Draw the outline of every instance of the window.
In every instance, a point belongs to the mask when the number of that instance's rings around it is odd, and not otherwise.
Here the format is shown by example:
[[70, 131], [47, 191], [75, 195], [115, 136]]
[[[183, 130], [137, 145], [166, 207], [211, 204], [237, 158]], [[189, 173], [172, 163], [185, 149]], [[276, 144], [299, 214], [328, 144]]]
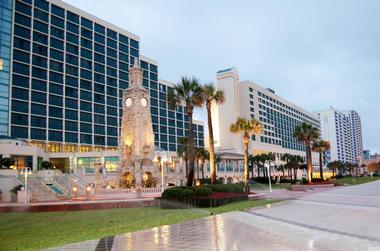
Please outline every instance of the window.
[[17, 13], [15, 15], [15, 22], [18, 24], [20, 24], [24, 26], [31, 27], [31, 20], [30, 18], [23, 15], [21, 15]]
[[21, 112], [28, 113], [28, 104], [29, 103], [20, 101], [14, 100], [12, 100], [12, 110], [17, 112]]
[[63, 50], [64, 45], [63, 41], [62, 41], [58, 39], [56, 39], [52, 37], [50, 37], [50, 46], [54, 48], [56, 48], [62, 50]]
[[45, 116], [46, 114], [46, 107], [45, 105], [33, 104], [31, 106], [31, 110], [32, 114], [42, 115]]
[[58, 142], [62, 141], [62, 132], [58, 131], [49, 130], [49, 140], [54, 141], [58, 141]]
[[17, 138], [28, 138], [28, 128], [26, 127], [12, 126], [11, 129], [11, 136]]
[[31, 138], [33, 139], [42, 140], [46, 140], [46, 131], [42, 129], [38, 129], [32, 128], [31, 131]]
[[81, 33], [82, 37], [85, 37], [91, 40], [92, 40], [92, 31], [89, 30], [84, 28], [81, 28]]
[[64, 39], [64, 32], [63, 30], [52, 26], [50, 29], [50, 34], [55, 37], [62, 39]]
[[135, 48], [138, 49], [139, 47], [139, 42], [133, 39], [130, 39], [130, 45]]
[[53, 14], [63, 18], [65, 17], [65, 10], [53, 4], [51, 6], [52, 15]]
[[13, 98], [15, 98], [23, 100], [27, 100], [29, 99], [29, 95], [28, 90], [23, 89], [14, 87], [12, 89], [12, 94]]
[[28, 115], [23, 114], [15, 113], [12, 112], [11, 117], [11, 123], [13, 124], [22, 125], [26, 125], [27, 127], [28, 123]]
[[79, 22], [79, 16], [69, 11], [67, 11], [67, 19], [71, 21], [72, 22], [76, 23], [77, 25]]
[[48, 34], [48, 25], [42, 22], [35, 20], [34, 21], [34, 25], [33, 25], [35, 30], [37, 30], [43, 33]]
[[30, 50], [30, 42], [26, 40], [20, 38], [14, 37], [14, 47], [17, 48], [22, 49], [28, 51]]
[[39, 127], [46, 128], [46, 119], [45, 117], [35, 116], [31, 116], [31, 126], [35, 127]]
[[62, 118], [62, 108], [55, 107], [49, 106], [49, 116], [53, 117]]
[[66, 109], [65, 112], [65, 118], [67, 119], [74, 120], [78, 120], [78, 112], [74, 110], [72, 110]]
[[78, 44], [79, 42], [79, 38], [78, 36], [73, 34], [69, 32], [66, 32], [66, 40], [74, 44]]
[[87, 28], [92, 30], [93, 29], [93, 25], [92, 21], [89, 20], [85, 18], [81, 17], [81, 22], [82, 26], [83, 26]]
[[17, 73], [25, 75], [29, 75], [29, 69], [28, 65], [23, 64], [15, 62], [13, 62], [13, 70], [16, 74]]
[[78, 135], [76, 133], [72, 133], [66, 132], [65, 135], [65, 141], [68, 142], [76, 143], [78, 140]]
[[31, 7], [19, 1], [15, 1], [16, 5], [15, 7], [16, 11], [26, 14], [29, 16], [31, 15]]

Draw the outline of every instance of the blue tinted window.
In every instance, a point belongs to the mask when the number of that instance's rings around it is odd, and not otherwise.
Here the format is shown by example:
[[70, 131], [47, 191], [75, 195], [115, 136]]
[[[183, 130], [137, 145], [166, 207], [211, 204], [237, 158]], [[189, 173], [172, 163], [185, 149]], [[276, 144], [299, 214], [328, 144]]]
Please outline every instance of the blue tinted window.
[[42, 129], [38, 129], [32, 128], [31, 131], [31, 138], [33, 139], [42, 140], [46, 140], [46, 131]]
[[28, 138], [28, 129], [29, 128], [25, 127], [12, 126], [11, 129], [11, 136], [17, 138]]
[[[63, 64], [57, 61], [51, 60], [50, 61], [50, 69], [55, 71], [62, 72], [63, 72]], [[62, 60], [63, 58], [63, 53], [62, 55]]]
[[88, 59], [92, 60], [92, 52], [86, 49], [82, 48], [81, 49], [81, 56]]
[[102, 136], [95, 135], [94, 138], [94, 144], [97, 145], [105, 145], [105, 138], [106, 137]]
[[107, 44], [108, 46], [113, 48], [116, 49], [117, 49], [117, 45], [116, 41], [113, 40], [109, 38], [107, 40]]
[[105, 93], [105, 91], [104, 87], [105, 89], [104, 85], [96, 84], [95, 82], [94, 87], [94, 91], [97, 92], [105, 94], [103, 93]]
[[94, 71], [97, 72], [101, 73], [105, 73], [105, 67], [103, 65], [95, 63], [94, 66]]
[[128, 37], [121, 34], [119, 34], [119, 41], [125, 44], [128, 44], [129, 43], [128, 39], [129, 41]]
[[45, 0], [35, 0], [34, 2], [35, 6], [36, 6], [44, 10], [48, 11], [49, 9], [49, 3]]
[[138, 49], [139, 47], [139, 42], [133, 39], [130, 39], [130, 45], [133, 47]]
[[76, 99], [66, 98], [65, 101], [65, 105], [67, 108], [78, 109], [78, 101]]
[[[63, 95], [63, 85], [50, 83], [49, 86], [49, 92], [52, 93], [60, 95]], [[61, 100], [60, 103], [62, 102]]]
[[116, 146], [118, 145], [117, 140], [117, 138], [113, 137], [107, 137], [107, 145], [110, 146]]
[[47, 94], [35, 91], [32, 91], [31, 96], [31, 100], [34, 102], [42, 103], [46, 103], [47, 102], [46, 95]]
[[103, 53], [104, 55], [105, 51], [105, 47], [104, 46], [97, 43], [95, 43], [95, 51], [101, 53]]
[[27, 127], [28, 123], [28, 115], [25, 114], [13, 113], [11, 115], [11, 123], [13, 124], [22, 125], [26, 125]]
[[92, 133], [92, 125], [87, 123], [80, 123], [80, 131], [83, 132], [88, 133]]
[[108, 95], [107, 100], [107, 105], [117, 106], [117, 99], [116, 98], [110, 97]]
[[135, 57], [138, 57], [139, 55], [138, 50], [131, 48], [130, 50], [130, 54]]
[[101, 44], [105, 44], [105, 37], [102, 35], [95, 33], [95, 41]]
[[49, 106], [49, 116], [53, 117], [62, 118], [62, 108], [55, 107]]
[[33, 34], [33, 38], [35, 42], [38, 42], [43, 44], [46, 45], [48, 44], [48, 36], [38, 32], [34, 31]]
[[55, 131], [49, 130], [49, 140], [54, 141], [56, 141], [61, 142], [62, 140], [62, 132], [58, 131]]
[[49, 121], [49, 128], [52, 129], [57, 129], [62, 130], [63, 128], [63, 124], [62, 120], [54, 119], [50, 118]]
[[17, 112], [21, 112], [28, 113], [28, 104], [29, 103], [20, 101], [14, 100], [12, 100], [12, 110]]
[[107, 36], [112, 38], [116, 40], [117, 40], [117, 33], [115, 31], [108, 29], [107, 30]]
[[31, 126], [36, 127], [44, 127], [45, 129], [46, 125], [46, 119], [45, 117], [35, 116], [31, 116]]
[[[57, 51], [59, 50], [50, 49], [50, 56], [54, 59], [61, 61], [63, 61], [64, 56], [63, 52]], [[63, 71], [63, 67], [62, 63], [54, 61], [52, 61], [51, 59], [50, 64], [54, 64], [50, 66], [55, 68], [57, 67], [61, 70], [58, 71], [62, 72]], [[56, 64], [60, 64], [60, 66], [59, 66]]]
[[13, 70], [16, 74], [17, 73], [25, 75], [29, 75], [29, 67], [28, 65], [15, 62], [13, 62]]
[[31, 20], [30, 18], [20, 14], [16, 13], [15, 16], [15, 22], [18, 24], [20, 24], [24, 26], [31, 27]]
[[89, 30], [84, 28], [81, 28], [81, 34], [84, 38], [85, 37], [89, 39], [92, 39], [92, 31]]
[[18, 11], [22, 13], [26, 14], [30, 16], [31, 14], [31, 7], [19, 1], [15, 1], [16, 5], [15, 7], [16, 11]]
[[92, 41], [84, 38], [81, 38], [81, 43], [82, 47], [89, 48], [87, 49], [92, 49]]
[[92, 70], [92, 61], [88, 60], [82, 58], [81, 61], [81, 67], [91, 70]]
[[128, 61], [129, 58], [128, 55], [123, 53], [119, 53], [119, 60], [123, 61], [128, 63], [129, 59]]
[[151, 71], [155, 73], [157, 73], [157, 66], [155, 65], [150, 64], [150, 71]]
[[66, 32], [66, 37], [67, 41], [68, 41], [74, 44], [78, 44], [79, 42], [79, 38], [78, 36], [71, 33], [70, 32]]
[[105, 61], [105, 57], [103, 55], [96, 53], [95, 52], [94, 57], [95, 61], [99, 63], [103, 63], [104, 65]]
[[17, 25], [15, 25], [14, 28], [15, 28], [14, 30], [14, 34], [23, 38], [25, 38], [30, 39], [30, 35], [31, 35], [30, 29], [25, 28]]
[[46, 116], [46, 107], [45, 105], [33, 104], [31, 106], [31, 112], [32, 114], [36, 114]]
[[91, 113], [84, 112], [80, 112], [80, 117], [81, 121], [88, 122], [92, 122], [92, 118]]
[[34, 17], [47, 23], [48, 23], [49, 19], [48, 13], [44, 11], [40, 10], [36, 8], [34, 10]]
[[52, 14], [59, 16], [63, 18], [65, 17], [65, 13], [64, 9], [61, 8], [53, 4], [52, 3], [51, 8]]
[[117, 116], [117, 109], [112, 107], [109, 107], [108, 105], [107, 110], [108, 115]]
[[75, 23], [79, 23], [79, 16], [69, 11], [67, 11], [67, 19]]
[[94, 112], [104, 114], [105, 112], [105, 107], [104, 105], [96, 104], [95, 102], [94, 107]]
[[87, 79], [88, 80], [92, 80], [92, 75], [91, 71], [86, 71], [88, 70], [81, 69], [81, 78]]
[[80, 87], [81, 89], [85, 89], [91, 91], [92, 89], [92, 83], [91, 81], [87, 81], [82, 79], [80, 81]]
[[105, 119], [104, 115], [96, 115], [95, 113], [94, 118], [94, 123], [101, 124], [105, 124]]
[[52, 26], [50, 29], [50, 32], [51, 36], [58, 37], [56, 38], [64, 39], [64, 30], [57, 28]]
[[88, 134], [82, 134], [81, 132], [80, 137], [80, 143], [91, 144], [92, 144], [92, 136]]
[[107, 116], [107, 123], [108, 125], [117, 126], [117, 119], [112, 117]]
[[52, 72], [50, 72], [49, 75], [50, 79], [49, 80], [53, 82], [62, 83], [63, 83], [63, 75], [58, 73]]
[[65, 129], [71, 131], [77, 131], [78, 129], [78, 123], [76, 122], [69, 121], [65, 121]]
[[73, 45], [66, 43], [66, 51], [71, 53], [75, 55], [78, 55], [79, 49], [78, 51], [78, 46]]
[[81, 20], [81, 22], [82, 26], [83, 26], [87, 28], [92, 30], [93, 26], [93, 25], [92, 21], [91, 21], [87, 19], [82, 17]]
[[20, 61], [25, 63], [29, 63], [29, 53], [24, 52], [16, 50], [14, 50], [13, 56], [14, 60]]
[[53, 38], [54, 37], [50, 37], [50, 46], [58, 49], [63, 50], [64, 43], [61, 40]]
[[53, 16], [51, 16], [51, 24], [63, 29], [65, 28], [64, 22], [65, 23], [63, 19]]
[[35, 55], [34, 54], [32, 59], [33, 65], [35, 65], [43, 67], [47, 67], [47, 59], [43, 57]]
[[42, 56], [47, 56], [47, 47], [34, 43], [33, 44], [33, 52], [37, 54], [44, 55]]
[[63, 102], [62, 97], [59, 97], [55, 95], [51, 95], [50, 93], [49, 98], [49, 104], [58, 106], [62, 106], [63, 104]]
[[78, 65], [78, 57], [70, 54], [66, 54], [66, 62], [74, 65]]
[[91, 92], [86, 91], [82, 90], [80, 92], [80, 99], [89, 100], [87, 101], [92, 101], [92, 96]]
[[35, 29], [42, 32], [47, 34], [48, 32], [48, 25], [42, 22], [35, 20], [34, 21], [34, 29]]
[[74, 98], [78, 98], [78, 91], [77, 89], [66, 86], [65, 88], [65, 92], [66, 96], [72, 97]]
[[67, 85], [75, 87], [78, 87], [78, 79], [74, 77], [69, 76], [65, 76], [65, 80], [66, 84]]
[[66, 73], [71, 75], [78, 76], [78, 68], [73, 66], [67, 65], [66, 66]]
[[103, 126], [95, 125], [94, 127], [94, 131], [97, 135], [98, 134], [104, 135], [105, 133], [105, 127]]
[[69, 22], [66, 22], [66, 29], [71, 32], [77, 34], [79, 34], [79, 26]]
[[107, 133], [108, 135], [117, 136], [117, 128], [113, 127], [107, 127]]
[[66, 109], [65, 112], [65, 118], [68, 119], [74, 120], [78, 120], [78, 112], [74, 110], [72, 110]]
[[86, 111], [92, 112], [92, 103], [83, 101], [80, 101], [80, 106], [81, 110]]
[[96, 23], [95, 24], [95, 31], [100, 33], [103, 34], [105, 33], [105, 27], [100, 25]]
[[30, 50], [30, 42], [26, 40], [15, 37], [14, 38], [14, 45], [17, 49], [18, 48], [28, 51]]
[[78, 135], [75, 133], [70, 133], [66, 132], [65, 135], [65, 141], [68, 142], [77, 143], [78, 141]]
[[107, 48], [107, 55], [112, 57], [117, 58], [117, 51], [110, 48]]

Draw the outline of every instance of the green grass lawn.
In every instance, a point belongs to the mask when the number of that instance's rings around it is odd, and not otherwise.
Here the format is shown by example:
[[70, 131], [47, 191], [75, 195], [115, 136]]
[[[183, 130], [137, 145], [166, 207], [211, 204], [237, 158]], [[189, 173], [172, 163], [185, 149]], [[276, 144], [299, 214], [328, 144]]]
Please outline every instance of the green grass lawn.
[[256, 201], [243, 201], [229, 204], [215, 208], [198, 209], [161, 209], [154, 207], [113, 209], [105, 210], [72, 211], [60, 212], [46, 212], [36, 213], [28, 212], [6, 213], [0, 213], [0, 250], [33, 250], [56, 246], [123, 233], [164, 225], [173, 224], [207, 216], [211, 213], [216, 214], [232, 211], [241, 210], [276, 202], [279, 200], [258, 200]]
[[345, 177], [336, 179], [338, 183], [344, 185], [342, 184], [356, 185], [370, 182], [375, 181], [380, 179], [380, 176], [371, 177], [365, 176], [361, 177]]

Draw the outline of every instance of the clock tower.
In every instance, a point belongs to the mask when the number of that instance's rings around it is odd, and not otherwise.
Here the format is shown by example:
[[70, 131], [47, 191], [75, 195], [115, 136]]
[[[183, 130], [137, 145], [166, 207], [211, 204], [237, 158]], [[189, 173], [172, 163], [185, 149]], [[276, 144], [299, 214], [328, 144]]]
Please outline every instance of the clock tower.
[[141, 68], [137, 66], [134, 66], [129, 69], [129, 88], [123, 91], [123, 113], [119, 146], [120, 152], [120, 156], [119, 185], [124, 187], [126, 179], [133, 179], [135, 182], [135, 187], [140, 188], [143, 180], [144, 174], [155, 177], [157, 170], [153, 165], [154, 153], [154, 137], [151, 118], [150, 107], [150, 92], [142, 86], [142, 78], [143, 72]]

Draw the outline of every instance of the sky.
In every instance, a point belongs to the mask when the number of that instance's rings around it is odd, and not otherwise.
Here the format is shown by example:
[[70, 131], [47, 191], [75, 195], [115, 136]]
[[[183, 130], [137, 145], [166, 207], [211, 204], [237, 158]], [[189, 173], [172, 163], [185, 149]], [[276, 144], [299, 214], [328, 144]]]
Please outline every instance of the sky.
[[[380, 1], [374, 0], [259, 0], [236, 1], [226, 0], [137, 0], [66, 0], [64, 1], [135, 34], [140, 37], [141, 54], [159, 62], [159, 78], [178, 83], [181, 76], [195, 76], [203, 82], [216, 82], [216, 71], [234, 66], [238, 69], [241, 80], [251, 80], [262, 86], [274, 89], [278, 95], [309, 111], [327, 110], [331, 105], [339, 110], [355, 109], [361, 117], [364, 147], [372, 152], [380, 152], [380, 107], [378, 103], [380, 96]], [[204, 111], [198, 111], [195, 117], [204, 120], [205, 116]]]

